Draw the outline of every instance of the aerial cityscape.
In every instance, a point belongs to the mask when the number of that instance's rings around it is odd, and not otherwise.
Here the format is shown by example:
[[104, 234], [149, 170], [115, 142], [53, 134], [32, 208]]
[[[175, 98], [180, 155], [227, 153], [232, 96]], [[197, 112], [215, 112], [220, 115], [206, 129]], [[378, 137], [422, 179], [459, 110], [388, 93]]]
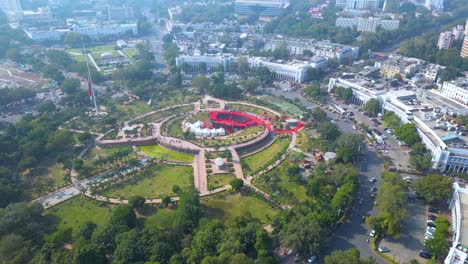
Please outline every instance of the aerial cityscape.
[[322, 263], [329, 264], [420, 263], [468, 264], [468, 71], [468, 0], [28, 0], [0, 0], [0, 264], [129, 264], [231, 264]]

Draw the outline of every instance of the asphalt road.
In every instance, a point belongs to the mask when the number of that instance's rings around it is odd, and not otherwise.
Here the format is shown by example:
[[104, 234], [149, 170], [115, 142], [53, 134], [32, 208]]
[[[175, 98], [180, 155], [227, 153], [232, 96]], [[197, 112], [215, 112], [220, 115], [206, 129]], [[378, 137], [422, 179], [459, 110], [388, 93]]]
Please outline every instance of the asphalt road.
[[[347, 221], [335, 230], [334, 235], [329, 239], [327, 248], [325, 252], [327, 255], [336, 250], [345, 250], [353, 248], [357, 248], [361, 253], [361, 258], [373, 257], [379, 263], [387, 263], [383, 259], [374, 252], [368, 242], [370, 230], [362, 220], [362, 216], [376, 215], [377, 211], [374, 207], [374, 201], [370, 196], [371, 192], [370, 190], [372, 186], [379, 187], [382, 181], [380, 175], [384, 171], [383, 164], [383, 160], [372, 148], [366, 151], [360, 166], [360, 186], [357, 200], [362, 199], [362, 204], [356, 203], [355, 207]], [[282, 96], [294, 100], [298, 100], [306, 108], [316, 107], [317, 105], [308, 101], [300, 95], [299, 91], [289, 91], [287, 92], [275, 89], [268, 92], [278, 96]], [[334, 119], [341, 131], [345, 133], [360, 133], [352, 128], [353, 125], [351, 121], [341, 119], [334, 113], [322, 108], [327, 114], [329, 118]], [[372, 177], [376, 177], [377, 181], [373, 183], [368, 182]]]

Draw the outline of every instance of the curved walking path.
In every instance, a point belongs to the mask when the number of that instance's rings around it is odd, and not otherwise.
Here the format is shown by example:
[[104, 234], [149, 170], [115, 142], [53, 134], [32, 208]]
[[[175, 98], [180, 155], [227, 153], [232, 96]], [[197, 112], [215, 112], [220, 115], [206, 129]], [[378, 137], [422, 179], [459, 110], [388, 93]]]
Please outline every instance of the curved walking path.
[[[252, 140], [226, 147], [215, 148], [211, 147], [202, 147], [183, 139], [166, 136], [161, 135], [161, 126], [176, 115], [172, 115], [160, 119], [151, 123], [153, 127], [151, 136], [134, 138], [135, 139], [118, 139], [102, 140], [103, 137], [114, 130], [113, 128], [105, 133], [92, 133], [98, 136], [94, 142], [87, 145], [77, 157], [81, 159], [88, 150], [95, 145], [108, 145], [129, 144], [138, 153], [135, 145], [151, 142], [156, 143], [168, 149], [186, 153], [189, 152], [196, 153], [192, 164], [194, 173], [194, 186], [199, 190], [200, 196], [205, 196], [224, 191], [232, 187], [229, 185], [212, 190], [208, 190], [208, 184], [205, 151], [213, 152], [228, 150], [231, 154], [233, 167], [236, 178], [243, 180], [244, 184], [259, 193], [267, 199], [270, 199], [270, 195], [253, 185], [252, 182], [253, 178], [262, 175], [275, 167], [283, 161], [291, 149], [295, 146], [296, 134], [292, 133], [292, 138], [286, 153], [279, 159], [265, 169], [252, 176], [245, 178], [242, 171], [241, 160], [236, 150], [245, 147], [253, 145], [263, 140], [270, 135], [270, 131], [266, 129], [259, 135]], [[44, 208], [48, 208], [77, 195], [82, 194], [95, 200], [112, 203], [128, 203], [128, 200], [97, 195], [91, 193], [90, 187], [95, 184], [103, 183], [111, 180], [123, 177], [140, 168], [136, 167], [121, 172], [119, 169], [110, 170], [97, 174], [91, 178], [79, 181], [77, 178], [78, 174], [73, 168], [71, 172], [71, 178], [72, 184], [57, 191], [34, 200], [42, 204]], [[184, 106], [190, 105], [194, 105], [194, 113], [202, 111], [200, 102], [178, 105], [161, 109], [144, 114], [127, 121], [124, 123], [127, 127], [130, 122], [164, 111]], [[276, 115], [281, 116], [278, 112], [265, 107], [243, 102], [229, 102], [211, 97], [207, 97], [203, 99], [204, 104], [210, 100], [218, 103], [223, 110], [227, 104], [232, 103], [250, 106], [262, 109]], [[146, 199], [145, 203], [162, 203], [162, 199]], [[281, 204], [281, 208], [286, 209], [291, 206]], [[179, 197], [172, 197], [171, 201], [178, 201]], [[147, 162], [145, 158], [140, 160], [142, 165]], [[81, 133], [87, 131], [71, 130], [70, 131]], [[203, 111], [208, 111], [211, 109], [203, 109]]]

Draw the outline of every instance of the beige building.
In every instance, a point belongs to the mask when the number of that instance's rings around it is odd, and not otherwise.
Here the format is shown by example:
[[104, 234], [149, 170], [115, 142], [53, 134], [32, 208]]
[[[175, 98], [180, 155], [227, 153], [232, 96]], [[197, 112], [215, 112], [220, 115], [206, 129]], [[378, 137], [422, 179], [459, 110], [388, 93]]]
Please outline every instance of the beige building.
[[467, 58], [468, 56], [468, 35], [466, 35], [462, 47], [460, 56], [464, 58]]

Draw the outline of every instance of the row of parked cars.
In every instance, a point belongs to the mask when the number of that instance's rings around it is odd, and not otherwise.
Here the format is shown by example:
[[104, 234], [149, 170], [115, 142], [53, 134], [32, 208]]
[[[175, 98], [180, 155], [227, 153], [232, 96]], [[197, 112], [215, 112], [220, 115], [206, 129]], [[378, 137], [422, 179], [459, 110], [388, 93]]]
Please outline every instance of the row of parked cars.
[[[432, 239], [436, 229], [436, 225], [435, 221], [437, 217], [436, 215], [437, 215], [439, 211], [436, 207], [429, 206], [428, 209], [427, 224], [425, 236], [425, 241]], [[419, 256], [428, 259], [432, 258], [432, 254], [427, 251], [428, 250], [424, 249], [420, 252], [419, 251]]]

